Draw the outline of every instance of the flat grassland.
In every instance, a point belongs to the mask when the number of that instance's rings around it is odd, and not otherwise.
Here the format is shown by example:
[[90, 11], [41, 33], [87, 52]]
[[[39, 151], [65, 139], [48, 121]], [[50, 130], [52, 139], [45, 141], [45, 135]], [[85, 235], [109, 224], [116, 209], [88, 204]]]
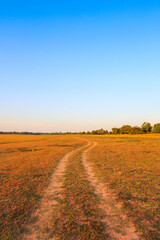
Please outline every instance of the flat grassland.
[[17, 239], [18, 236], [23, 228], [23, 224], [28, 220], [30, 214], [43, 194], [44, 189], [48, 183], [51, 175], [61, 158], [67, 153], [81, 145], [83, 141], [77, 139], [72, 136], [61, 136], [41, 135], [37, 136], [31, 135], [1, 135], [0, 138], [0, 205], [0, 239]]
[[113, 191], [117, 198], [123, 205], [124, 211], [126, 211], [138, 229], [143, 232], [144, 239], [160, 239], [160, 135], [112, 135], [108, 136], [99, 136], [97, 137], [93, 136], [88, 139], [98, 142], [96, 146], [90, 153], [89, 160], [97, 177], [103, 182], [108, 184]]
[[[97, 179], [105, 184], [110, 188], [113, 194], [123, 207], [123, 211], [127, 214], [136, 227], [139, 232], [142, 232], [144, 239], [160, 239], [160, 135], [153, 134], [149, 135], [105, 135], [101, 136], [91, 135], [61, 135], [57, 136], [47, 135], [41, 135], [37, 136], [29, 135], [0, 135], [0, 230], [0, 239], [18, 239], [18, 235], [22, 233], [24, 227], [34, 209], [37, 207], [40, 200], [43, 196], [44, 190], [48, 184], [51, 176], [63, 156], [72, 150], [84, 145], [86, 141], [94, 142], [98, 143], [88, 153], [87, 161], [90, 165]], [[105, 230], [101, 220], [103, 213], [99, 212], [98, 207], [98, 198], [93, 191], [93, 187], [87, 179], [87, 173], [84, 168], [82, 160], [81, 152], [78, 152], [69, 159], [64, 176], [63, 188], [60, 190], [61, 198], [54, 212], [52, 221], [53, 229], [52, 236], [57, 235], [58, 239], [75, 239], [78, 234], [78, 239], [110, 239], [108, 235], [104, 235]]]

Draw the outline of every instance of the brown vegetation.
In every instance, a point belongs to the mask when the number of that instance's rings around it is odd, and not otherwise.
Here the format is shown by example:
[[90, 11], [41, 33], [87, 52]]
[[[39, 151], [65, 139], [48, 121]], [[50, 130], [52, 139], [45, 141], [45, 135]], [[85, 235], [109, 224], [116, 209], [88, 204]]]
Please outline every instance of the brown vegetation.
[[[95, 176], [98, 181], [96, 186], [104, 186], [111, 189], [111, 193], [116, 196], [116, 202], [123, 206], [123, 210], [130, 218], [135, 225], [138, 231], [143, 233], [143, 238], [151, 240], [160, 239], [160, 200], [159, 202], [160, 190], [159, 186], [160, 180], [160, 136], [155, 134], [141, 135], [130, 135], [112, 135], [90, 136], [86, 135], [76, 137], [72, 135], [59, 135], [61, 136], [41, 135], [37, 136], [31, 135], [0, 135], [0, 176], [1, 180], [0, 187], [0, 222], [1, 226], [0, 239], [18, 239], [30, 217], [31, 213], [37, 207], [44, 192], [49, 183], [52, 174], [58, 165], [60, 159], [67, 153], [83, 145], [85, 141], [97, 142], [97, 145], [91, 151], [89, 155], [89, 159], [84, 161], [84, 156], [80, 150], [69, 159], [66, 166], [66, 171], [63, 176], [63, 185], [57, 207], [52, 216], [51, 227], [49, 235], [55, 235], [60, 239], [101, 239], [110, 238], [110, 231], [115, 225], [106, 227], [103, 221], [105, 211], [101, 211], [99, 207], [101, 197], [96, 193], [100, 192], [100, 189], [95, 190], [88, 175], [90, 174], [87, 169], [87, 161], [92, 167]], [[112, 219], [108, 220], [108, 224], [115, 221], [110, 213]], [[119, 211], [115, 215], [118, 220]], [[115, 229], [119, 229], [117, 224]], [[101, 187], [101, 191], [105, 188]]]
[[105, 136], [94, 137], [89, 138], [99, 143], [92, 151], [89, 158], [96, 175], [102, 181], [107, 184], [109, 183], [109, 187], [113, 190], [117, 197], [123, 204], [124, 209], [131, 218], [139, 230], [142, 231], [145, 239], [160, 239], [160, 187], [159, 189], [160, 183], [160, 137], [156, 135], [142, 135], [132, 136], [124, 135], [122, 136]]
[[37, 204], [43, 193], [44, 188], [48, 184], [50, 176], [59, 161], [66, 153], [79, 146], [83, 142], [69, 136], [50, 136], [6, 135], [1, 135], [0, 140], [0, 180], [1, 178], [0, 187], [0, 239], [18, 239], [18, 235], [21, 231], [25, 221], [29, 218], [29, 214]]

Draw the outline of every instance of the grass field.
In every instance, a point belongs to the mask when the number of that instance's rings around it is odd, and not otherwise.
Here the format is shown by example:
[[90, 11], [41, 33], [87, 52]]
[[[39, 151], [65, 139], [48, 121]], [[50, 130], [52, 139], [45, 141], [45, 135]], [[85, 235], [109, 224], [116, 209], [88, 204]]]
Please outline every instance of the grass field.
[[78, 140], [71, 136], [47, 136], [8, 135], [2, 135], [0, 138], [0, 205], [0, 239], [17, 239], [23, 228], [24, 223], [26, 222], [30, 214], [43, 194], [43, 191], [49, 180], [50, 175], [63, 155], [82, 144], [82, 141]]
[[[111, 188], [111, 190], [118, 200], [123, 206], [123, 210], [129, 217], [139, 231], [143, 233], [143, 238], [148, 240], [160, 239], [160, 139], [160, 135], [128, 135], [78, 136], [78, 139], [73, 135], [56, 136], [44, 135], [36, 136], [30, 135], [0, 135], [0, 196], [0, 239], [4, 240], [13, 239], [18, 239], [19, 234], [23, 231], [25, 224], [29, 220], [31, 212], [38, 206], [39, 201], [43, 196], [44, 190], [49, 183], [50, 177], [60, 160], [64, 155], [72, 150], [84, 145], [85, 141], [96, 142], [98, 143], [88, 154], [88, 163], [91, 165], [96, 177], [102, 182]], [[106, 233], [106, 227], [102, 224], [103, 212], [98, 208], [99, 200], [95, 194], [94, 190], [87, 178], [87, 174], [82, 163], [81, 155], [83, 151], [79, 151], [70, 158], [66, 166], [66, 170], [62, 189], [60, 190], [61, 196], [56, 207], [53, 212], [52, 221], [53, 231], [49, 234], [52, 236], [56, 235], [58, 239], [111, 239]]]
[[119, 135], [115, 136], [106, 136], [91, 137], [90, 139], [97, 142], [99, 144], [90, 152], [89, 161], [92, 165], [96, 175], [98, 176], [101, 181], [108, 183], [110, 187], [116, 195], [118, 200], [122, 202], [124, 209], [131, 218], [139, 230], [143, 232], [145, 239], [160, 239], [160, 135], [139, 135], [131, 136], [133, 135], [126, 136]]

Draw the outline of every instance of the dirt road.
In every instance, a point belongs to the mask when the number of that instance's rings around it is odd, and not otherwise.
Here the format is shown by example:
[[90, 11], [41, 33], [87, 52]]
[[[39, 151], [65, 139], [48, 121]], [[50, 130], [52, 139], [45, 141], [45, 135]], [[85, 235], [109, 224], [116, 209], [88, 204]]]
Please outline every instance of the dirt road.
[[[127, 216], [123, 213], [121, 209], [121, 205], [118, 203], [106, 184], [102, 183], [95, 177], [94, 172], [91, 167], [87, 161], [88, 153], [90, 150], [96, 146], [96, 142], [88, 142], [86, 145], [78, 149], [72, 151], [64, 156], [60, 161], [52, 176], [49, 184], [45, 191], [42, 199], [39, 206], [36, 210], [32, 215], [29, 223], [26, 225], [25, 232], [20, 239], [28, 240], [39, 239], [66, 239], [61, 236], [51, 236], [52, 229], [53, 227], [52, 222], [53, 214], [54, 210], [59, 203], [58, 200], [60, 198], [62, 187], [65, 181], [66, 167], [71, 157], [79, 152], [81, 156], [81, 160], [86, 176], [88, 182], [92, 187], [96, 196], [98, 197], [99, 201], [99, 209], [102, 211], [104, 216], [103, 219], [99, 219], [105, 227], [106, 235], [108, 239], [125, 239], [132, 240], [141, 239], [136, 232], [135, 228], [132, 223], [128, 220]], [[77, 236], [77, 239], [88, 239], [81, 237]], [[95, 235], [95, 239], [101, 239], [97, 238]], [[67, 239], [73, 239], [68, 237]]]

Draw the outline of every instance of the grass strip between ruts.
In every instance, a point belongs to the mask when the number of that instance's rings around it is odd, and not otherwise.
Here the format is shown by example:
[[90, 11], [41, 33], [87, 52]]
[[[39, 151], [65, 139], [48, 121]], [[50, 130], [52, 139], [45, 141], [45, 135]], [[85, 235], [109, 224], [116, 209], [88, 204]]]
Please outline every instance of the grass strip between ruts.
[[73, 239], [92, 239], [90, 240], [97, 239], [109, 239], [109, 237], [105, 231], [105, 227], [101, 220], [103, 216], [98, 207], [98, 200], [94, 193], [92, 188], [89, 183], [83, 166], [81, 160], [81, 152], [79, 152], [70, 158], [66, 168], [64, 183], [61, 192], [57, 207], [56, 208], [53, 215], [53, 229], [52, 234], [62, 240]]

